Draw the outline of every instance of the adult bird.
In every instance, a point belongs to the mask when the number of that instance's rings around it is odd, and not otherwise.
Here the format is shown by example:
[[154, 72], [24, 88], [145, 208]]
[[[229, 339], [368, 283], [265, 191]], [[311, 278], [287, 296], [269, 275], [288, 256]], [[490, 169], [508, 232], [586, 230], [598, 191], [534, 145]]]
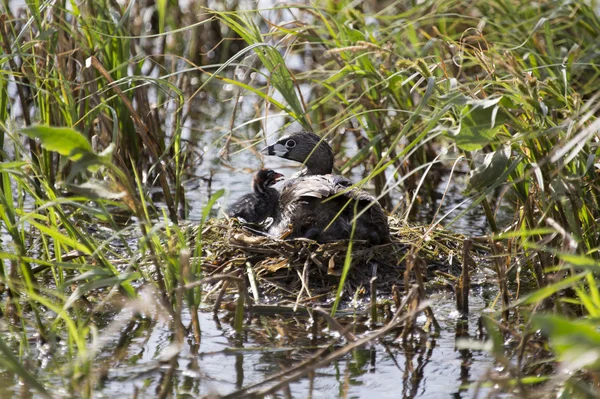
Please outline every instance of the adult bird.
[[260, 224], [268, 218], [273, 216], [278, 208], [279, 196], [279, 192], [272, 186], [285, 176], [270, 169], [261, 169], [254, 175], [251, 186], [253, 192], [242, 196], [239, 200], [229, 207], [227, 214], [231, 217], [236, 217], [242, 219], [247, 223]]
[[350, 180], [333, 174], [334, 154], [329, 144], [314, 133], [307, 131], [299, 131], [286, 136], [261, 151], [266, 155], [275, 156], [303, 163], [305, 167], [291, 178], [285, 181], [280, 193], [278, 209], [276, 210], [273, 223], [268, 230], [270, 234], [279, 236], [289, 232], [290, 237], [305, 237], [321, 242], [349, 239], [364, 240], [375, 245], [390, 241], [387, 217], [375, 197], [364, 191], [354, 187]]

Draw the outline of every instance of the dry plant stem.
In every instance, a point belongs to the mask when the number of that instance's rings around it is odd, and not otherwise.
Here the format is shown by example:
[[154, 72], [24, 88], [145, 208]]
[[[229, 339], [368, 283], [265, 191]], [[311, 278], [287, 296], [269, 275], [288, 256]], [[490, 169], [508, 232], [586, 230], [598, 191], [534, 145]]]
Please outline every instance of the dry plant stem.
[[301, 275], [297, 270], [302, 286], [298, 293], [296, 300], [295, 309], [298, 306], [301, 298], [302, 292], [305, 291], [309, 298], [313, 297], [308, 288], [309, 284], [309, 270], [311, 262], [310, 254], [306, 259], [303, 270]]
[[412, 285], [410, 281], [410, 274], [412, 271], [414, 267], [415, 262], [414, 261], [415, 259], [413, 253], [412, 255], [413, 250], [411, 248], [411, 253], [407, 256], [406, 261], [405, 270], [403, 275], [404, 285], [405, 290]]
[[[415, 255], [417, 254], [409, 255], [408, 264], [409, 260], [413, 263], [412, 269], [413, 269], [418, 288], [418, 297], [419, 303], [426, 300], [426, 296], [421, 265], [422, 265], [422, 260]], [[433, 310], [429, 306], [425, 306], [425, 313], [430, 321], [434, 326], [438, 330], [442, 329], [441, 328], [435, 317]], [[410, 260], [411, 256], [413, 260]]]
[[232, 281], [236, 282], [243, 281], [242, 278], [233, 274], [216, 274], [218, 275], [213, 275], [191, 283], [189, 283], [178, 289], [186, 290], [197, 287], [202, 285], [209, 284], [221, 281]]
[[220, 308], [221, 303], [223, 298], [230, 283], [230, 280], [221, 280], [222, 285], [220, 290], [215, 301], [215, 303], [213, 307], [213, 314], [215, 314], [216, 315]]
[[350, 326], [347, 328], [345, 328], [337, 322], [337, 320], [330, 315], [326, 310], [320, 307], [315, 307], [314, 312], [322, 316], [326, 320], [330, 327], [338, 332], [346, 338], [350, 342], [354, 342], [357, 340], [356, 336], [349, 331]]
[[[414, 311], [419, 305], [419, 300], [418, 287], [415, 283], [413, 286], [412, 284], [411, 292], [415, 291], [415, 295], [409, 298], [407, 296], [407, 303], [406, 307], [407, 309], [407, 313], [415, 314]], [[408, 335], [414, 330], [414, 326], [416, 317], [409, 317], [406, 321], [400, 335], [403, 345], [407, 344]]]
[[[391, 321], [385, 326], [378, 330], [335, 351], [324, 357], [320, 357], [330, 348], [327, 347], [319, 351], [311, 358], [290, 369], [266, 378], [265, 380], [229, 394], [222, 397], [223, 399], [227, 399], [251, 397], [263, 397], [273, 393], [280, 389], [284, 386], [298, 380], [307, 374], [317, 369], [325, 366], [336, 360], [355, 349], [360, 347], [385, 335], [395, 329], [399, 325], [423, 310], [424, 306], [420, 306], [412, 312], [406, 312], [405, 309], [407, 303], [418, 295], [417, 289], [413, 288], [407, 295], [401, 305], [396, 311]], [[261, 386], [275, 381], [274, 385], [265, 389], [257, 390]], [[402, 312], [405, 312], [401, 317]]]
[[401, 302], [401, 294], [400, 290], [397, 285], [393, 285], [392, 288], [392, 298], [397, 309], [400, 306]]
[[259, 293], [253, 268], [250, 262], [246, 262], [246, 274], [250, 283], [250, 287], [253, 296], [254, 302], [258, 302], [259, 300]]
[[462, 271], [456, 286], [456, 291], [457, 309], [465, 319], [469, 312], [469, 291], [470, 283], [469, 268], [470, 264], [469, 259], [469, 252], [471, 248], [472, 241], [466, 238], [463, 242], [462, 265]]

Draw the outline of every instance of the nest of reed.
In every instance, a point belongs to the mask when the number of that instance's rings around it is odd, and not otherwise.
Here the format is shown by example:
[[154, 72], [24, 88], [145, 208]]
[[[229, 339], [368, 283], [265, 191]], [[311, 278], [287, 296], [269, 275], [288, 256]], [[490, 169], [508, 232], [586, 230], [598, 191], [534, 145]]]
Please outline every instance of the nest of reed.
[[247, 276], [251, 284], [258, 288], [263, 300], [280, 300], [287, 298], [298, 303], [326, 300], [331, 293], [336, 291], [345, 265], [349, 262], [350, 266], [344, 286], [344, 294], [351, 297], [369, 292], [373, 277], [377, 277], [377, 294], [390, 294], [394, 287], [403, 290], [405, 284], [410, 282], [404, 272], [407, 260], [417, 259], [425, 278], [435, 272], [455, 274], [460, 272], [460, 259], [464, 237], [441, 229], [429, 230], [425, 227], [411, 226], [397, 218], [389, 217], [392, 243], [371, 247], [367, 243], [354, 241], [349, 252], [349, 240], [321, 244], [307, 239], [294, 239], [282, 240], [260, 234], [235, 220], [217, 219], [209, 221], [203, 226], [200, 237], [202, 244], [202, 263], [205, 276], [228, 275]]

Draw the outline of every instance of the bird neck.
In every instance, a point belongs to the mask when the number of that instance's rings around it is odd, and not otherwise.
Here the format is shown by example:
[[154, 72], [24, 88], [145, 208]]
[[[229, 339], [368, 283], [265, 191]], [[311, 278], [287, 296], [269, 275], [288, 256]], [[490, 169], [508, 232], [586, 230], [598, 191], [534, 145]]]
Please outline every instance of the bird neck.
[[324, 148], [319, 148], [305, 161], [305, 175], [318, 175], [331, 174], [333, 171], [333, 154], [329, 151]]
[[313, 166], [312, 167], [307, 164], [303, 174], [306, 175], [320, 175], [331, 174], [333, 169], [332, 165], [330, 166], [319, 165]]
[[262, 195], [266, 192], [266, 188], [260, 183], [253, 180], [252, 183], [252, 189], [254, 193], [258, 195]]

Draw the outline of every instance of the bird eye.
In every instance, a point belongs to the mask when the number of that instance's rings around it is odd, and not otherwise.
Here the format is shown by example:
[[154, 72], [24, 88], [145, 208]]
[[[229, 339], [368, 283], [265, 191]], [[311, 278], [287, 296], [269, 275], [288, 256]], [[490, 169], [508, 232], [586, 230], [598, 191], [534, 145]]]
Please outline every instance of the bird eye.
[[290, 139], [286, 141], [285, 146], [289, 148], [292, 148], [296, 146], [296, 142], [295, 141]]

